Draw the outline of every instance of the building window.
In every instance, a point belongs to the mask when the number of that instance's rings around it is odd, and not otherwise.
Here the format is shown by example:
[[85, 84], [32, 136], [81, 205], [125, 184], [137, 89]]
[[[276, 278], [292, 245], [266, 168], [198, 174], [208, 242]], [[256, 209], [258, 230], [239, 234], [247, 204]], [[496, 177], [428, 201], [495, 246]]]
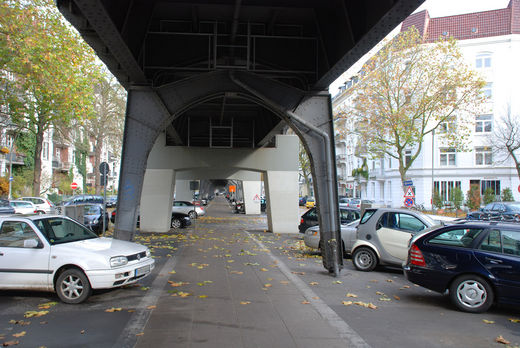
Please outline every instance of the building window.
[[443, 166], [455, 166], [456, 164], [456, 150], [453, 148], [441, 148], [440, 151], [440, 165]]
[[434, 184], [434, 190], [440, 194], [442, 201], [449, 201], [449, 199], [453, 189], [456, 187], [460, 189], [461, 187], [461, 182], [459, 181], [435, 181]]
[[494, 85], [490, 82], [491, 83], [488, 83], [483, 87], [482, 92], [483, 96], [489, 99], [493, 98], [492, 97], [492, 85]]
[[44, 160], [48, 160], [49, 158], [49, 143], [47, 142], [43, 142], [42, 149], [42, 159]]
[[489, 114], [487, 115], [482, 115], [476, 116], [475, 131], [475, 132], [479, 133], [486, 132], [492, 132], [493, 116]]
[[455, 117], [449, 117], [451, 118], [447, 119], [439, 124], [438, 132], [441, 134], [444, 134], [453, 132], [455, 129]]
[[490, 147], [476, 147], [475, 150], [475, 164], [478, 165], [492, 165], [492, 151]]
[[481, 183], [481, 193], [483, 196], [486, 190], [486, 189], [491, 188], [493, 193], [495, 196], [499, 196], [501, 192], [500, 185], [500, 180], [482, 180]]
[[490, 68], [491, 66], [491, 54], [489, 53], [482, 53], [477, 55], [475, 63], [475, 67], [478, 69], [483, 68]]
[[410, 163], [412, 159], [412, 151], [410, 150], [405, 150], [405, 166], [408, 166]]
[[392, 167], [392, 158], [390, 158], [392, 157], [388, 158], [388, 168], [391, 169]]

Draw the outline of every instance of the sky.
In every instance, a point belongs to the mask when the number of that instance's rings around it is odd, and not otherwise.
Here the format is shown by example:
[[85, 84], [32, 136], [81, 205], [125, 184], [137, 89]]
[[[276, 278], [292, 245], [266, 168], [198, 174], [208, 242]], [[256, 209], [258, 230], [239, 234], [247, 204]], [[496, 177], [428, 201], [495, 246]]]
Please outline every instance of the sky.
[[[510, 0], [427, 0], [414, 12], [418, 12], [427, 9], [429, 13], [430, 17], [441, 17], [461, 14], [466, 13], [478, 12], [502, 8], [506, 8]], [[337, 94], [339, 86], [345, 82], [348, 78], [357, 72], [361, 68], [362, 62], [367, 60], [368, 56], [366, 54], [359, 62], [355, 64], [341, 76], [329, 86], [329, 91], [333, 97]]]

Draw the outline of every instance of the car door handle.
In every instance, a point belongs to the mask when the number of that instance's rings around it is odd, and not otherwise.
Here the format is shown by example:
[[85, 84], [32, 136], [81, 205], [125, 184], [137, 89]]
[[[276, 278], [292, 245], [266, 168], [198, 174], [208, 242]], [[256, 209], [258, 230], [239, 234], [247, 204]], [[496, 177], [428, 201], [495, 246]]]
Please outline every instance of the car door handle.
[[493, 264], [502, 264], [503, 262], [503, 261], [498, 259], [486, 258], [486, 262], [487, 261]]

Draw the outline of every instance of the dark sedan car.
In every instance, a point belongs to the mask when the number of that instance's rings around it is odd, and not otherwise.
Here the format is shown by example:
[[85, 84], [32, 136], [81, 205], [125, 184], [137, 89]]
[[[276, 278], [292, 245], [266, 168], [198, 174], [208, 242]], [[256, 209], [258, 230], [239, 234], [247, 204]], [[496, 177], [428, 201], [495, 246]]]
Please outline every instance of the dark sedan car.
[[84, 225], [88, 227], [95, 233], [100, 236], [103, 232], [103, 215], [105, 219], [105, 232], [108, 228], [109, 222], [108, 213], [103, 210], [103, 206], [100, 204], [84, 204]]
[[484, 207], [476, 211], [467, 214], [466, 219], [471, 220], [481, 220], [504, 221], [511, 221], [520, 222], [520, 202], [494, 202], [488, 204]]
[[[310, 208], [306, 213], [302, 215], [299, 227], [299, 232], [304, 233], [310, 227], [318, 225], [318, 213], [316, 208]], [[340, 207], [340, 216], [341, 224], [346, 224], [360, 218], [360, 210], [353, 208], [348, 208]]]
[[[186, 214], [178, 212], [172, 212], [172, 217], [170, 227], [173, 228], [184, 228], [191, 225], [191, 221], [190, 217]], [[110, 219], [112, 223], [115, 223], [116, 214], [116, 210], [114, 209], [111, 214], [111, 215]], [[139, 226], [140, 222], [140, 216], [138, 216], [137, 221], [137, 226]]]
[[4, 199], [0, 199], [0, 214], [13, 214], [15, 213], [15, 209], [10, 205], [9, 201]]
[[495, 302], [520, 305], [520, 225], [512, 223], [482, 222], [467, 222], [447, 226], [413, 238], [410, 243], [408, 259], [404, 267], [404, 272], [407, 279], [414, 283], [443, 294], [448, 289], [451, 301], [459, 310], [476, 313], [484, 312]]

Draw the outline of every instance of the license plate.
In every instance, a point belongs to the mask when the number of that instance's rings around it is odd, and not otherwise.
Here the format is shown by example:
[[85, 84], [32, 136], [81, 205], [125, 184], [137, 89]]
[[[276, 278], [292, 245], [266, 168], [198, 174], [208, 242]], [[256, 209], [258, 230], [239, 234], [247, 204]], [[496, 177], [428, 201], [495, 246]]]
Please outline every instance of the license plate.
[[150, 272], [150, 265], [139, 268], [135, 270], [135, 275], [136, 277], [141, 275], [146, 274]]

